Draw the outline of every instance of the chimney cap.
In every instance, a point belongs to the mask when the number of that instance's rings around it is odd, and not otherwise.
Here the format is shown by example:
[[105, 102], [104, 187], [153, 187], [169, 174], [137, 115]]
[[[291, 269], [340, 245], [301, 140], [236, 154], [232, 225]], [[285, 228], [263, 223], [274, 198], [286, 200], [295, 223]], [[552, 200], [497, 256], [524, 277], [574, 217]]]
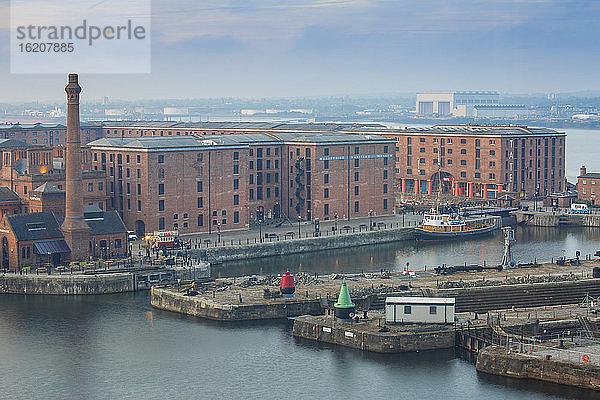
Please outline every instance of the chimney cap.
[[70, 74], [69, 73], [68, 78], [69, 83], [78, 83], [78, 74]]

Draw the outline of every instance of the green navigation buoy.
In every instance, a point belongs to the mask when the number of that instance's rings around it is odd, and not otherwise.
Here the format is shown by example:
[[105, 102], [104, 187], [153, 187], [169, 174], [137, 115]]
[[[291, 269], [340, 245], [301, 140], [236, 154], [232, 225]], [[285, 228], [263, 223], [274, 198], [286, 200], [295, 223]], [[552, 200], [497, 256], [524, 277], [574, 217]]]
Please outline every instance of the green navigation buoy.
[[334, 313], [335, 317], [346, 320], [351, 319], [355, 311], [355, 304], [351, 300], [347, 284], [345, 279], [344, 279], [341, 286], [339, 296], [337, 301], [334, 305]]

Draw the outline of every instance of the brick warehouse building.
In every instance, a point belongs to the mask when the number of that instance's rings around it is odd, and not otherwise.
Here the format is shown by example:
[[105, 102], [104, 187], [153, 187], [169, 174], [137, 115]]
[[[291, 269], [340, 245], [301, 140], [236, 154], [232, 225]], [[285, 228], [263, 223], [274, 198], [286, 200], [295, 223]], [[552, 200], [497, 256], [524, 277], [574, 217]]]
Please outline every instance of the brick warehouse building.
[[[66, 145], [66, 125], [60, 124], [35, 123], [27, 124], [10, 124], [0, 124], [0, 138], [21, 140], [29, 144], [33, 144], [42, 145], [50, 147], [61, 147]], [[101, 123], [81, 123], [81, 138], [83, 144], [104, 137], [104, 134]]]
[[543, 128], [530, 128], [518, 126], [437, 126], [430, 128], [410, 128], [382, 134], [397, 140], [397, 150], [396, 169], [399, 190], [404, 193], [418, 193], [427, 194], [436, 193], [440, 175], [444, 192], [467, 197], [496, 198], [503, 192], [511, 192], [523, 197], [544, 196], [565, 190], [565, 149], [566, 137], [565, 133]]
[[106, 138], [88, 144], [86, 151], [93, 171], [108, 171], [109, 194], [116, 209], [121, 212], [126, 225], [139, 233], [167, 229], [178, 229], [181, 233], [214, 232], [248, 228], [250, 219], [286, 217], [294, 219], [323, 219], [367, 217], [371, 213], [375, 215], [384, 215], [393, 213], [393, 141], [376, 135], [351, 135], [328, 132], [275, 132], [271, 133], [207, 136], [185, 135], [178, 137]]
[[[15, 139], [0, 139], [0, 149], [2, 156], [2, 162], [0, 166], [0, 185], [8, 188], [16, 193], [21, 199], [24, 207], [23, 212], [27, 212], [31, 194], [34, 190], [47, 183], [51, 184], [62, 190], [65, 183], [65, 173], [63, 157], [55, 157], [56, 150], [46, 146], [28, 144], [23, 141]], [[106, 174], [101, 171], [89, 171], [84, 158], [82, 165], [84, 169], [82, 177], [84, 188], [83, 196], [84, 204], [95, 204], [103, 209], [107, 209], [106, 180]]]
[[588, 172], [585, 166], [580, 167], [580, 174], [577, 178], [577, 192], [579, 200], [588, 201], [592, 205], [600, 205], [600, 173]]
[[293, 131], [303, 131], [310, 132], [321, 131], [357, 134], [376, 134], [397, 140], [395, 172], [398, 190], [408, 193], [429, 193], [437, 191], [440, 174], [444, 191], [459, 196], [489, 198], [498, 197], [501, 192], [510, 192], [522, 197], [533, 197], [537, 192], [540, 196], [565, 190], [565, 134], [550, 129], [519, 126], [498, 126], [476, 125], [436, 126], [429, 128], [390, 129], [378, 124], [297, 124], [237, 122], [228, 123], [216, 122], [195, 123], [161, 122], [106, 122], [102, 129], [106, 136], [123, 137], [208, 135], [257, 132], [278, 134]]

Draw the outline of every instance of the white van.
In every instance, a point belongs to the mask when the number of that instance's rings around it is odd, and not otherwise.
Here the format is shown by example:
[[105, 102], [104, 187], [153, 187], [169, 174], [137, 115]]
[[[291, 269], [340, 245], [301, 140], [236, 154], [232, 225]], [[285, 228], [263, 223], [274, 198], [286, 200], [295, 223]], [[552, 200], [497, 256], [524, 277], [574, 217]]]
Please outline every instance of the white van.
[[583, 204], [573, 203], [575, 204], [571, 204], [571, 211], [572, 213], [581, 214], [589, 214], [590, 211], [588, 206], [587, 204]]

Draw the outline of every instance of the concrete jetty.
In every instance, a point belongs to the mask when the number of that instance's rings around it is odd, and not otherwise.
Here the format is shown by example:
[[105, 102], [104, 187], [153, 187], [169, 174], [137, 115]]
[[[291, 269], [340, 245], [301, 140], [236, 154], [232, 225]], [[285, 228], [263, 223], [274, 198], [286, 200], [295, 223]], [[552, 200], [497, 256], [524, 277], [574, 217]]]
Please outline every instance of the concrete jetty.
[[456, 312], [482, 312], [520, 307], [578, 303], [587, 295], [600, 297], [600, 279], [591, 278], [593, 266], [597, 265], [598, 261], [584, 261], [581, 266], [568, 267], [544, 264], [537, 268], [517, 269], [502, 271], [463, 272], [448, 276], [439, 276], [427, 271], [418, 271], [413, 275], [405, 275], [401, 272], [391, 273], [386, 271], [360, 274], [317, 276], [304, 273], [296, 273], [296, 290], [294, 299], [282, 299], [279, 289], [279, 277], [271, 276], [236, 278], [222, 278], [198, 285], [196, 296], [184, 296], [179, 287], [173, 285], [153, 288], [151, 295], [151, 305], [155, 308], [212, 319], [235, 320], [270, 318], [283, 318], [305, 314], [321, 315], [328, 309], [333, 309], [342, 280], [345, 276], [357, 312], [382, 309], [387, 296], [394, 295], [456, 298]]
[[193, 296], [188, 296], [183, 293], [165, 288], [158, 288], [152, 287], [150, 294], [151, 305], [155, 308], [213, 320], [226, 321], [238, 321], [288, 318], [306, 314], [321, 314], [323, 309], [319, 299], [306, 299], [280, 298], [267, 301], [258, 301], [250, 296], [245, 299], [241, 297], [236, 302], [218, 302], [205, 297]]
[[[480, 351], [477, 358], [476, 367], [477, 371], [485, 373], [519, 379], [531, 379], [595, 390], [600, 390], [600, 366], [597, 362], [591, 362], [589, 356], [587, 362], [574, 361], [557, 358], [543, 351], [535, 354], [525, 354], [514, 352], [498, 346], [490, 346]], [[579, 349], [583, 358], [591, 349], [584, 347]]]
[[361, 317], [357, 322], [345, 322], [333, 316], [319, 316], [303, 315], [294, 319], [293, 334], [296, 337], [319, 342], [329, 343], [362, 350], [380, 353], [396, 353], [440, 349], [453, 348], [455, 339], [453, 325], [430, 324], [422, 325], [390, 325], [385, 329], [381, 330], [385, 322], [379, 317], [368, 316], [367, 320]]

